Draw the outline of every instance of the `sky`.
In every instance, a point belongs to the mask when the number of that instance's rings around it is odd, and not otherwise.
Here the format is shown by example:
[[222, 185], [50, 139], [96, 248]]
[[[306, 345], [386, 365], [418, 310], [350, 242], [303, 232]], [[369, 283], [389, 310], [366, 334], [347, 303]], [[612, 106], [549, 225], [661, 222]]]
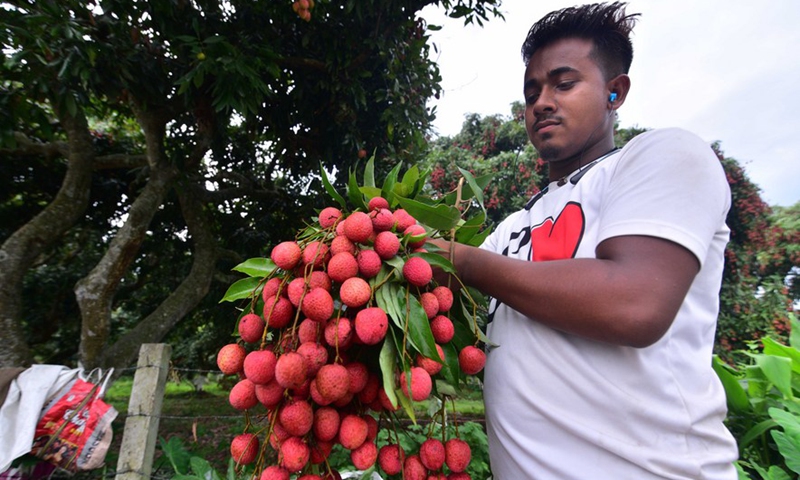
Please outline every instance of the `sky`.
[[[692, 131], [708, 142], [719, 141], [726, 157], [735, 158], [744, 168], [751, 181], [760, 187], [762, 198], [770, 205], [790, 206], [800, 201], [800, 30], [800, 0], [629, 0], [628, 13], [642, 13], [633, 33], [634, 58], [630, 73], [632, 86], [625, 103], [618, 111], [621, 128], [636, 126], [644, 128], [680, 127]], [[438, 135], [453, 135], [459, 132], [466, 113], [509, 115], [511, 102], [522, 101], [522, 81], [524, 70], [520, 48], [530, 26], [548, 12], [576, 4], [575, 0], [503, 0], [500, 9], [506, 20], [491, 18], [483, 26], [463, 26], [463, 21], [445, 17], [439, 9], [429, 7], [421, 12], [429, 24], [444, 26], [441, 31], [432, 32], [432, 58], [438, 63], [442, 77], [443, 96], [429, 104], [438, 112], [433, 128]]]

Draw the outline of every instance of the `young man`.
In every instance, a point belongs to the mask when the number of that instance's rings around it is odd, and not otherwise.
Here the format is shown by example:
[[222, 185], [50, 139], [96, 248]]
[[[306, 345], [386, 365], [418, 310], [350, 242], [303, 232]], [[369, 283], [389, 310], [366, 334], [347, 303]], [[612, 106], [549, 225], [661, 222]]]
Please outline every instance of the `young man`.
[[502, 222], [481, 249], [455, 244], [454, 262], [462, 280], [491, 296], [488, 337], [499, 346], [489, 349], [485, 371], [485, 400], [492, 470], [496, 480], [636, 479], [736, 479], [737, 445], [723, 424], [726, 413], [725, 394], [711, 364], [724, 250], [730, 233], [725, 223], [731, 195], [721, 165], [708, 145], [693, 134], [675, 128], [642, 133], [620, 151], [613, 146], [614, 113], [624, 102], [631, 84], [627, 74], [633, 55], [629, 37], [636, 15], [627, 15], [621, 3], [572, 7], [552, 13], [533, 25], [522, 48], [527, 67], [524, 74], [525, 120], [529, 138], [549, 167], [550, 184], [523, 209]]

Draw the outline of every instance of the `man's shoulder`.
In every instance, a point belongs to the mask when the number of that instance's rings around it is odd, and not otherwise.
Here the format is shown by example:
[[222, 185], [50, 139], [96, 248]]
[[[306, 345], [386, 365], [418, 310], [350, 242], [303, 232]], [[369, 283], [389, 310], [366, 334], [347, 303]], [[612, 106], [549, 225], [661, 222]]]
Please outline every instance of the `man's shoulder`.
[[708, 147], [710, 146], [696, 134], [688, 130], [677, 127], [661, 128], [648, 130], [636, 136], [626, 144], [623, 150], [630, 150], [638, 148], [660, 145], [694, 145]]

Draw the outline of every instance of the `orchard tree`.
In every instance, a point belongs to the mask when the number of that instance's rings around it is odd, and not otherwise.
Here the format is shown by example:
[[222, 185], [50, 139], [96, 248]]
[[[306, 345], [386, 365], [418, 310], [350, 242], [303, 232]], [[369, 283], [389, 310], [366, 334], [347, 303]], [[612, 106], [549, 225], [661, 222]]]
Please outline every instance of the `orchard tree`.
[[[758, 187], [751, 182], [736, 159], [726, 158], [717, 143], [712, 145], [724, 169], [732, 192], [732, 204], [727, 221], [732, 233], [726, 254], [717, 337], [717, 353], [726, 360], [733, 361], [735, 354], [748, 348], [750, 343], [768, 335], [784, 340], [789, 330], [790, 320], [799, 299], [800, 285], [796, 280], [800, 266], [800, 204], [787, 208], [771, 208], [760, 197]], [[435, 140], [425, 163], [431, 169], [430, 188], [442, 195], [455, 188], [460, 168], [467, 169], [477, 177], [492, 175], [491, 181], [487, 178], [484, 192], [487, 214], [492, 222], [496, 223], [520, 208], [536, 193], [547, 184], [547, 168], [527, 139], [522, 118], [522, 103], [514, 103], [510, 116], [494, 115], [484, 117], [474, 114], [467, 115], [459, 133], [452, 137], [441, 137]], [[646, 130], [638, 127], [616, 130], [615, 141], [619, 147]]]
[[345, 172], [368, 153], [375, 153], [381, 170], [421, 152], [432, 117], [425, 101], [439, 93], [440, 71], [429, 58], [428, 27], [416, 14], [426, 5], [438, 5], [467, 22], [481, 23], [498, 14], [495, 0], [230, 1], [14, 0], [2, 2], [0, 24], [4, 59], [0, 84], [0, 186], [0, 241], [0, 325], [4, 342], [0, 365], [25, 365], [35, 361], [82, 362], [84, 366], [126, 366], [132, 362], [141, 343], [161, 341], [183, 317], [193, 321], [183, 332], [188, 336], [213, 329], [213, 309], [197, 310], [213, 306], [229, 281], [230, 268], [243, 258], [262, 254], [267, 245], [297, 229], [298, 218], [308, 218], [320, 204], [320, 166], [332, 173]]

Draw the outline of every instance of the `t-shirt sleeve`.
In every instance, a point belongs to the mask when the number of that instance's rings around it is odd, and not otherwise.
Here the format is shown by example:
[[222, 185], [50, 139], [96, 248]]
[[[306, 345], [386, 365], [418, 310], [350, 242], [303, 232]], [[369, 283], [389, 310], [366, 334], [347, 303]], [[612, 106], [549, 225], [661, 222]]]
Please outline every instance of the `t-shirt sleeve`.
[[653, 130], [634, 138], [626, 147], [609, 180], [608, 191], [602, 206], [599, 241], [622, 235], [642, 235], [658, 237], [678, 243], [692, 252], [702, 264], [715, 233], [723, 226], [730, 204], [730, 190], [722, 167], [716, 155], [708, 144], [692, 133], [678, 129]]

